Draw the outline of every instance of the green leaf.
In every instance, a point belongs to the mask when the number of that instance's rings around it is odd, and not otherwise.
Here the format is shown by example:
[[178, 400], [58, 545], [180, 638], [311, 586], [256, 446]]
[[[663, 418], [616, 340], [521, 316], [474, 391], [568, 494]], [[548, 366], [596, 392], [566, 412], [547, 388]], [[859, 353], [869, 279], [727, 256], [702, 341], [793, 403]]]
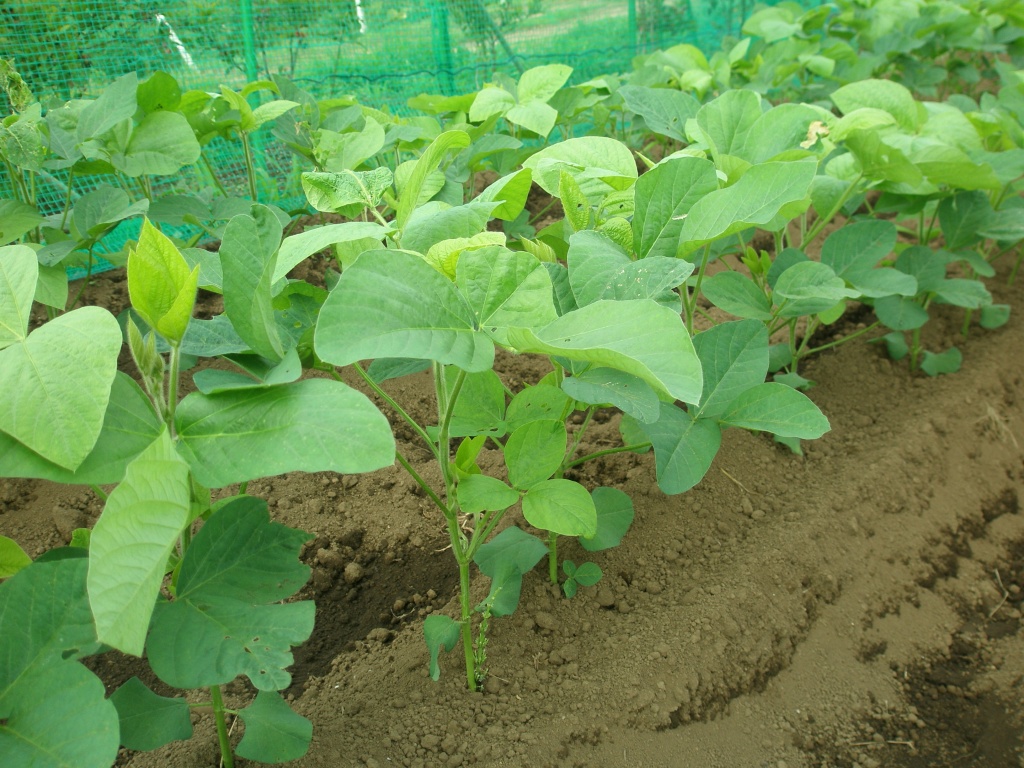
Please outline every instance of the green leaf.
[[696, 116], [696, 123], [710, 142], [713, 156], [717, 159], [720, 155], [737, 155], [746, 141], [747, 133], [762, 114], [761, 100], [758, 94], [750, 90], [742, 89], [729, 90], [701, 107]]
[[600, 567], [591, 562], [585, 562], [576, 567], [573, 563], [573, 568], [572, 579], [581, 586], [593, 586], [600, 580], [603, 575]]
[[881, 220], [866, 220], [847, 224], [831, 233], [822, 246], [821, 261], [831, 267], [836, 274], [852, 283], [856, 284], [855, 276], [873, 269], [880, 260], [892, 253], [897, 241], [897, 231], [893, 222]]
[[87, 586], [99, 640], [135, 657], [142, 655], [152, 613], [167, 567], [168, 559], [190, 515], [190, 486], [188, 465], [179, 457], [168, 433], [164, 431], [157, 440], [128, 465], [125, 478], [110, 495], [91, 536]]
[[515, 106], [516, 102], [515, 98], [510, 92], [499, 86], [488, 85], [478, 92], [469, 110], [469, 121], [476, 123], [482, 122], [495, 115], [502, 116]]
[[909, 353], [909, 348], [905, 336], [902, 332], [890, 332], [879, 339], [885, 344], [887, 353], [892, 360], [900, 360], [906, 357]]
[[97, 239], [113, 228], [117, 223], [135, 216], [145, 214], [149, 206], [149, 201], [144, 199], [133, 203], [122, 189], [108, 185], [102, 185], [78, 198], [72, 212], [71, 221], [73, 226], [72, 234], [82, 240]]
[[480, 547], [474, 557], [474, 561], [484, 575], [494, 579], [503, 568], [510, 566], [522, 575], [528, 572], [548, 553], [547, 546], [536, 537], [525, 532], [515, 526], [509, 526]]
[[440, 668], [438, 658], [441, 650], [449, 652], [457, 646], [460, 640], [460, 624], [450, 617], [440, 614], [431, 614], [424, 619], [424, 634], [430, 658], [429, 670], [431, 679], [436, 682], [440, 676]]
[[733, 400], [730, 406], [720, 417], [723, 425], [768, 432], [786, 437], [794, 437], [804, 439], [816, 439], [831, 429], [828, 421], [815, 404], [799, 391], [780, 383], [768, 382], [749, 389]]
[[521, 490], [527, 490], [548, 479], [557, 471], [565, 454], [567, 439], [566, 428], [561, 421], [544, 420], [546, 421], [531, 421], [512, 432], [506, 443], [504, 452], [510, 483]]
[[80, 466], [95, 445], [102, 427], [122, 341], [120, 328], [111, 313], [97, 307], [83, 307], [58, 317], [35, 330], [22, 341], [0, 351], [0, 391], [5, 393], [5, 407], [0, 410], [0, 429], [46, 459], [66, 469], [74, 470]]
[[425, 359], [458, 366], [468, 372], [488, 370], [493, 365], [494, 343], [477, 330], [475, 314], [453, 283], [417, 256], [402, 252], [382, 250], [364, 253], [343, 274], [321, 309], [315, 335], [315, 348], [321, 359], [341, 367], [360, 360], [387, 357]]
[[137, 247], [129, 251], [127, 270], [129, 291], [133, 307], [149, 325], [175, 345], [181, 341], [190, 320], [196, 295], [199, 271], [198, 267], [190, 269], [184, 258], [173, 243], [150, 223], [144, 220]]
[[390, 168], [383, 166], [372, 170], [359, 172], [348, 170], [336, 173], [330, 172], [304, 172], [301, 178], [303, 190], [310, 203], [316, 210], [326, 212], [337, 212], [355, 205], [358, 211], [379, 205], [385, 191], [392, 185], [394, 178]]
[[193, 732], [188, 701], [180, 697], [166, 697], [155, 694], [136, 677], [132, 677], [111, 695], [110, 700], [117, 709], [120, 722], [120, 740], [122, 745], [133, 750], [150, 751], [176, 740], [188, 740]]
[[836, 275], [834, 271], [825, 264], [819, 262], [801, 261], [791, 266], [780, 274], [774, 286], [773, 297], [776, 304], [783, 305], [782, 299], [788, 300], [779, 315], [786, 317], [793, 317], [819, 313], [830, 309], [841, 299], [858, 297], [857, 291], [846, 288], [845, 281]]
[[874, 312], [883, 325], [897, 331], [905, 331], [917, 329], [924, 325], [928, 320], [928, 311], [918, 303], [912, 299], [900, 296], [888, 296], [875, 300], [874, 305]]
[[633, 180], [638, 176], [632, 153], [623, 143], [611, 138], [591, 136], [571, 139], [553, 144], [530, 156], [522, 166], [533, 170], [533, 180], [549, 194], [557, 197], [561, 171], [565, 169], [575, 176], [583, 193], [592, 204], [596, 204], [612, 187], [601, 178]]
[[22, 244], [0, 248], [0, 350], [27, 338], [31, 310], [37, 283], [39, 270], [36, 255], [32, 249]]
[[813, 124], [822, 122], [823, 114], [821, 110], [806, 104], [783, 103], [760, 114], [746, 133], [742, 146], [737, 152], [738, 156], [751, 163], [760, 163], [768, 161], [786, 152], [793, 151], [799, 152], [804, 149], [803, 144], [813, 137], [809, 133]]
[[877, 130], [857, 130], [850, 133], [845, 142], [847, 148], [856, 159], [865, 177], [870, 180], [886, 181], [914, 186], [919, 185], [923, 179], [922, 171], [900, 149], [885, 141]]
[[831, 100], [846, 115], [859, 108], [874, 108], [882, 110], [893, 116], [901, 128], [911, 132], [916, 131], [924, 117], [910, 90], [904, 86], [891, 80], [867, 79], [848, 84], [831, 93]]
[[0, 752], [9, 766], [45, 766], [49, 768], [108, 768], [116, 759], [118, 744], [118, 717], [113, 705], [105, 699], [104, 683], [75, 660], [99, 650], [85, 589], [87, 562], [83, 556], [34, 562], [0, 585]]
[[643, 422], [652, 422], [658, 418], [659, 410], [659, 400], [656, 392], [644, 381], [630, 374], [611, 368], [595, 366], [575, 375], [564, 378], [561, 385], [562, 390], [575, 400], [592, 405], [610, 404]]
[[671, 404], [661, 403], [661, 418], [653, 424], [631, 424], [645, 434], [654, 447], [658, 484], [663, 492], [670, 495], [684, 492], [699, 483], [709, 469], [721, 443], [721, 429], [714, 419], [693, 419], [689, 413]]
[[44, 217], [39, 214], [34, 206], [18, 201], [6, 199], [0, 199], [0, 245], [5, 245], [18, 239], [23, 235], [34, 229], [45, 221]]
[[992, 303], [992, 296], [980, 280], [960, 278], [943, 280], [935, 292], [935, 298], [940, 302], [971, 309], [976, 309]]
[[232, 217], [226, 226], [219, 251], [224, 278], [224, 303], [225, 313], [238, 333], [254, 352], [273, 361], [280, 361], [285, 351], [277, 326], [272, 300], [272, 290], [276, 265], [276, 254], [281, 242], [282, 227], [275, 215], [266, 206], [254, 205], [251, 216], [242, 214]]
[[634, 248], [638, 258], [663, 256], [676, 257], [684, 224], [691, 209], [701, 198], [718, 190], [718, 180], [713, 163], [702, 158], [684, 157], [662, 162], [639, 178], [635, 187], [635, 211], [632, 221]]
[[484, 232], [493, 210], [502, 204], [494, 202], [488, 203], [474, 201], [463, 205], [448, 207], [445, 203], [432, 202], [415, 210], [407, 223], [402, 239], [403, 248], [425, 254], [435, 244], [454, 238], [470, 238]]
[[690, 94], [669, 88], [653, 88], [635, 85], [627, 85], [620, 88], [619, 92], [627, 109], [641, 116], [649, 129], [654, 132], [681, 141], [687, 141], [685, 130], [686, 122], [696, 116], [701, 104]]
[[772, 319], [771, 300], [755, 282], [745, 275], [738, 272], [724, 271], [705, 279], [701, 289], [704, 296], [717, 307], [737, 317], [767, 321]]
[[417, 160], [410, 177], [404, 186], [398, 202], [395, 222], [398, 228], [404, 232], [406, 226], [419, 200], [421, 190], [429, 174], [437, 169], [445, 155], [451, 150], [464, 148], [470, 145], [470, 136], [462, 131], [448, 131], [441, 134], [431, 143]]
[[371, 471], [392, 464], [394, 460], [394, 443], [389, 423], [366, 396], [339, 382], [321, 379], [311, 379], [290, 384], [207, 396], [200, 393], [192, 393], [183, 399], [176, 412], [179, 449], [189, 463], [196, 478], [203, 485], [213, 488], [292, 471], [333, 471], [348, 474]]
[[534, 98], [546, 103], [566, 83], [573, 71], [572, 67], [561, 64], [550, 64], [529, 69], [521, 74], [517, 87], [517, 96], [520, 104]]
[[301, 104], [297, 102], [282, 99], [277, 99], [260, 105], [253, 110], [253, 116], [256, 129], [270, 121], [275, 120]]
[[67, 272], [63, 267], [59, 266], [40, 266], [34, 299], [41, 304], [63, 311], [68, 303], [68, 277]]
[[159, 111], [147, 115], [134, 128], [123, 155], [115, 154], [110, 158], [114, 167], [130, 177], [170, 175], [178, 173], [182, 168], [198, 161], [201, 154], [201, 148], [187, 119], [179, 112]]
[[391, 230], [377, 223], [356, 221], [334, 224], [308, 229], [301, 233], [287, 237], [281, 242], [273, 272], [272, 283], [276, 287], [288, 272], [311, 255], [338, 243], [370, 239], [376, 241], [373, 249], [380, 248], [380, 243]]
[[507, 334], [510, 327], [540, 328], [554, 321], [557, 317], [553, 302], [551, 280], [546, 269], [532, 256], [498, 247], [488, 247], [464, 252], [457, 265], [456, 284], [475, 314], [478, 327], [499, 344], [507, 345]]
[[1009, 319], [1011, 311], [1010, 305], [1006, 304], [992, 304], [990, 305], [981, 307], [980, 314], [980, 323], [983, 328], [988, 329], [993, 329], [1001, 327], [1007, 323]]
[[588, 228], [590, 224], [590, 205], [573, 176], [563, 169], [560, 173], [558, 196], [562, 203], [566, 221], [574, 232], [579, 232]]
[[677, 399], [693, 402], [699, 399], [701, 388], [700, 366], [690, 340], [677, 313], [650, 300], [606, 301], [602, 300], [568, 313], [536, 332], [530, 329], [516, 328], [509, 330], [509, 344], [521, 351], [563, 356], [569, 359], [590, 362], [618, 369], [641, 378], [656, 390]]
[[894, 264], [896, 269], [914, 277], [918, 284], [918, 290], [923, 293], [936, 291], [945, 280], [947, 260], [942, 252], [936, 252], [926, 246], [912, 246], [901, 253]]
[[[449, 433], [451, 437], [460, 437], [480, 435], [488, 435], [499, 437], [505, 434], [504, 418], [505, 414], [505, 389], [499, 377], [491, 369], [466, 375], [458, 397], [453, 408]], [[449, 396], [455, 380], [457, 371], [451, 371], [447, 377]]]
[[529, 169], [524, 168], [498, 179], [482, 191], [475, 199], [480, 202], [498, 202], [502, 204], [491, 212], [491, 216], [506, 221], [514, 221], [524, 210], [532, 183], [532, 174]]
[[558, 113], [554, 108], [542, 101], [535, 99], [517, 104], [507, 111], [504, 116], [509, 122], [522, 127], [537, 134], [545, 139], [550, 133], [558, 118]]
[[554, 420], [562, 421], [569, 415], [567, 409], [573, 401], [559, 388], [548, 384], [537, 384], [525, 388], [513, 397], [506, 411], [506, 426], [509, 431], [513, 431], [532, 421]]
[[706, 195], [693, 205], [685, 222], [681, 234], [684, 252], [689, 252], [714, 239], [738, 232], [750, 226], [768, 224], [787, 204], [805, 199], [816, 171], [818, 161], [810, 159], [797, 161], [761, 163], [753, 166], [733, 185]]
[[580, 537], [579, 542], [585, 551], [594, 552], [617, 547], [634, 520], [633, 503], [628, 495], [620, 490], [608, 487], [598, 487], [591, 492], [597, 513], [597, 533], [591, 537]]
[[533, 485], [522, 499], [522, 507], [524, 518], [534, 527], [561, 535], [591, 537], [597, 534], [596, 509], [593, 499], [584, 487], [573, 481], [562, 479], [549, 479]]
[[988, 195], [980, 191], [962, 191], [940, 201], [937, 212], [946, 247], [951, 250], [959, 250], [973, 245], [982, 239], [981, 232], [985, 231], [995, 219], [995, 214], [989, 201]]
[[461, 511], [466, 514], [475, 514], [485, 511], [497, 511], [506, 509], [516, 503], [519, 499], [519, 493], [498, 479], [482, 474], [472, 474], [461, 479], [458, 484], [457, 495]]
[[736, 399], [749, 389], [763, 383], [769, 368], [768, 331], [764, 324], [757, 320], [749, 319], [735, 322], [722, 323], [696, 335], [693, 340], [703, 370], [704, 386], [699, 408], [694, 413], [695, 417], [719, 418]]
[[79, 115], [76, 132], [78, 142], [81, 143], [104, 134], [119, 123], [132, 117], [137, 109], [137, 99], [138, 77], [134, 71], [115, 80], [105, 88], [100, 97], [93, 101], [88, 102]]
[[5, 536], [0, 536], [0, 579], [7, 579], [32, 563], [31, 559], [15, 541]]
[[380, 384], [389, 380], [421, 372], [430, 369], [431, 363], [425, 360], [397, 358], [380, 358], [373, 361], [367, 369], [367, 373], [375, 383]]
[[314, 605], [309, 601], [276, 604], [295, 593], [308, 580], [310, 569], [298, 559], [300, 547], [310, 535], [270, 521], [265, 501], [243, 496], [218, 509], [199, 531], [185, 555], [179, 572], [176, 600], [157, 604], [146, 652], [153, 670], [165, 683], [178, 688], [200, 688], [229, 682], [244, 673], [260, 691], [284, 689], [292, 680], [286, 669], [293, 661], [290, 647], [306, 640], [313, 629]]
[[920, 367], [924, 372], [930, 376], [934, 376], [958, 372], [962, 365], [962, 355], [958, 348], [953, 347], [942, 353], [933, 353], [925, 350]]
[[240, 757], [264, 763], [281, 763], [298, 759], [306, 754], [312, 737], [313, 727], [309, 720], [293, 711], [279, 694], [260, 690], [252, 704], [238, 712], [245, 725], [244, 734], [236, 749], [236, 754]]

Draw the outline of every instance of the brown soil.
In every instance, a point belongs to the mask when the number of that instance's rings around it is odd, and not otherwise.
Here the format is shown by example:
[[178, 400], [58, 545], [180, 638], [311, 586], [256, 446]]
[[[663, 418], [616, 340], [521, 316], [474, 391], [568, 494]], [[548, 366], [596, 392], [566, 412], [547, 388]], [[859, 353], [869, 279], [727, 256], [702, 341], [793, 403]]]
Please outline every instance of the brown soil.
[[[763, 436], [732, 430], [705, 481], [684, 496], [665, 497], [653, 482], [653, 457], [618, 454], [584, 467], [578, 479], [589, 487], [613, 484], [632, 495], [638, 518], [619, 548], [590, 556], [606, 573], [599, 585], [565, 601], [539, 570], [526, 576], [519, 612], [491, 623], [488, 682], [484, 694], [466, 692], [457, 652], [443, 657], [441, 681], [429, 680], [421, 618], [431, 612], [455, 613], [456, 574], [440, 517], [397, 467], [362, 476], [292, 474], [252, 483], [248, 492], [267, 498], [276, 519], [312, 533], [304, 557], [314, 568], [305, 596], [317, 601], [317, 627], [310, 641], [296, 652], [294, 707], [314, 721], [314, 744], [299, 766], [587, 766], [733, 768], [928, 766], [1003, 768], [1024, 766], [1024, 634], [1020, 628], [1024, 578], [1024, 463], [1024, 331], [1022, 291], [993, 284], [997, 301], [1011, 302], [1016, 313], [1007, 326], [991, 333], [975, 328], [966, 344], [955, 335], [963, 316], [949, 311], [930, 327], [929, 346], [937, 351], [958, 342], [964, 352], [963, 372], [935, 379], [910, 374], [873, 345], [855, 343], [810, 361], [801, 373], [819, 384], [809, 393], [831, 420], [833, 430], [796, 457]], [[90, 491], [38, 482], [0, 480], [0, 532], [18, 540], [33, 556], [67, 541], [73, 528], [93, 522], [102, 507]], [[149, 754], [124, 754], [122, 763], [139, 768], [218, 765], [209, 715], [198, 713], [196, 738]], [[411, 376], [386, 385], [399, 401], [424, 418], [431, 408], [427, 380]], [[584, 450], [596, 450], [617, 439], [618, 416], [610, 413], [587, 432]], [[502, 358], [499, 370], [511, 387], [540, 373], [535, 360]], [[428, 479], [438, 479], [410, 435], [399, 429], [399, 446]], [[100, 673], [113, 685], [132, 672], [104, 661]], [[98, 278], [94, 290], [124, 291], [117, 275]], [[228, 698], [243, 706], [250, 693], [235, 683]], [[562, 555], [579, 562], [586, 554], [567, 544]]]

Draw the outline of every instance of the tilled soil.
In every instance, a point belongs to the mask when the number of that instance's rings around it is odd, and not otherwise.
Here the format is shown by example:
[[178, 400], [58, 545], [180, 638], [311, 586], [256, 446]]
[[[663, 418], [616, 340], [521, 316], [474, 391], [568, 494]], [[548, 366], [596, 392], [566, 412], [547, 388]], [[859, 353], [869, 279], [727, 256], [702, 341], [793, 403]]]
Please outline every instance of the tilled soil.
[[[637, 520], [619, 548], [591, 555], [567, 543], [561, 556], [597, 561], [606, 576], [567, 601], [538, 568], [526, 577], [518, 613], [491, 622], [486, 691], [467, 693], [458, 652], [443, 656], [440, 682], [429, 680], [421, 619], [433, 611], [456, 615], [457, 574], [440, 516], [398, 466], [360, 477], [297, 473], [251, 483], [248, 492], [268, 499], [274, 519], [311, 532], [303, 557], [314, 569], [303, 596], [317, 600], [317, 626], [309, 643], [296, 650], [292, 704], [315, 724], [313, 745], [297, 766], [522, 766], [752, 768], [935, 766], [1002, 768], [1024, 766], [1024, 634], [1020, 631], [1024, 578], [1024, 462], [1024, 307], [1020, 290], [993, 283], [996, 299], [1015, 306], [1010, 324], [993, 332], [974, 327], [966, 343], [957, 334], [963, 314], [942, 311], [925, 336], [932, 350], [961, 345], [965, 360], [961, 373], [932, 379], [887, 360], [880, 346], [854, 342], [810, 361], [800, 373], [818, 383], [809, 394], [831, 420], [832, 431], [797, 456], [763, 436], [730, 430], [707, 477], [688, 494], [667, 498], [656, 488], [652, 455], [616, 454], [583, 467], [577, 479], [589, 487], [617, 486], [633, 497]], [[0, 530], [36, 554], [67, 541], [73, 528], [93, 522], [102, 507], [90, 491], [39, 482], [0, 480]], [[219, 763], [209, 714], [196, 712], [197, 737], [150, 754], [123, 754], [121, 764], [133, 766], [214, 766]], [[433, 410], [428, 379], [414, 375], [385, 387], [418, 417]], [[543, 374], [543, 364], [528, 358], [505, 357], [498, 370], [512, 388]], [[619, 415], [602, 413], [583, 439], [587, 453], [616, 443]], [[95, 666], [111, 686], [139, 671], [139, 663], [109, 657]], [[438, 477], [410, 433], [398, 427], [399, 446], [429, 481]], [[229, 700], [243, 707], [252, 691], [239, 682], [228, 688]], [[484, 451], [481, 465], [498, 472], [500, 456]], [[103, 276], [97, 283], [119, 291], [119, 277]]]

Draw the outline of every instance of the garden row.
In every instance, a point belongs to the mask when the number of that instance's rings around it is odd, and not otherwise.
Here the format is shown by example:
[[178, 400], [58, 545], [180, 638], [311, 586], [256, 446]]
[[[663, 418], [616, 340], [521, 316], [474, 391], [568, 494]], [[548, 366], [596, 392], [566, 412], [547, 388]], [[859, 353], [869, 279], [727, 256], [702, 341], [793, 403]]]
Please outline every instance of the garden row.
[[[313, 630], [313, 604], [287, 601], [309, 578], [297, 555], [307, 535], [271, 521], [265, 502], [245, 494], [249, 481], [292, 471], [361, 473], [400, 463], [445, 520], [460, 581], [459, 616], [430, 615], [424, 625], [432, 677], [441, 652], [461, 647], [469, 689], [483, 685], [488, 623], [516, 610], [523, 575], [547, 557], [549, 579], [568, 597], [602, 578], [599, 565], [558, 559], [561, 537], [574, 537], [588, 553], [618, 545], [634, 517], [631, 499], [617, 488], [586, 488], [565, 474], [599, 455], [653, 450], [662, 492], [685, 493], [707, 473], [727, 428], [768, 432], [795, 451], [830, 428], [798, 372], [802, 358], [857, 338], [883, 342], [890, 354], [931, 375], [957, 370], [960, 351], [923, 349], [920, 333], [936, 303], [963, 308], [963, 333], [1006, 323], [1009, 307], [995, 304], [983, 282], [1024, 237], [1024, 75], [1013, 67], [1024, 24], [1014, 3], [923, 3], [758, 11], [744, 28], [751, 36], [710, 58], [685, 45], [638, 60], [634, 73], [569, 86], [570, 68], [546, 65], [464, 96], [414, 99], [430, 116], [400, 118], [344, 99], [317, 101], [283, 79], [219, 93], [183, 92], [166, 73], [115, 80], [99, 97], [42, 109], [9, 64], [0, 75], [15, 112], [2, 123], [0, 149], [14, 196], [0, 202], [0, 380], [7, 405], [0, 413], [0, 475], [91, 486], [106, 502], [96, 527], [33, 562], [8, 538], [0, 542], [0, 703], [0, 746], [15, 764], [109, 766], [120, 745], [147, 750], [191, 735], [190, 704], [131, 681], [110, 696], [80, 659], [111, 648], [146, 658], [157, 678], [178, 689], [207, 689], [227, 766], [233, 754], [275, 763], [303, 755], [312, 729], [277, 692], [290, 685], [291, 650]], [[140, 235], [123, 250], [132, 308], [118, 316], [68, 295], [67, 266], [93, 267], [100, 242], [122, 222], [141, 217]], [[274, 204], [258, 160], [267, 124], [291, 151], [309, 207], [289, 212]], [[433, 377], [437, 419], [421, 424], [387, 390], [388, 380], [428, 370]], [[233, 198], [202, 154], [213, 139], [241, 142], [247, 195]], [[496, 349], [545, 357], [551, 372], [515, 392], [493, 372]], [[621, 445], [583, 456], [578, 449], [596, 410], [610, 406], [623, 412]], [[412, 430], [436, 462], [442, 482], [435, 488], [396, 447], [392, 429]], [[294, 267], [328, 248], [337, 261], [324, 286], [287, 278]], [[219, 687], [243, 675], [260, 691], [246, 709], [226, 710]], [[367, 396], [342, 382], [347, 367], [405, 423], [393, 427]], [[209, 320], [192, 317], [198, 289], [223, 295], [223, 313]], [[544, 212], [526, 207], [538, 186], [565, 215], [536, 231]], [[64, 208], [39, 212], [35, 199], [41, 184], [63, 184]], [[186, 169], [216, 182], [213, 194], [163, 180]], [[488, 442], [505, 457], [500, 473], [485, 474], [476, 460]], [[469, 599], [474, 567], [491, 585], [485, 601]], [[295, 230], [309, 208], [333, 215], [330, 223]], [[246, 733], [233, 749], [226, 725], [231, 714], [243, 719]], [[112, 181], [78, 196], [74, 179], [95, 176]], [[125, 343], [139, 372], [134, 378], [117, 369]], [[843, 319], [862, 305], [873, 312], [860, 327]], [[193, 368], [194, 392], [179, 393], [180, 373]], [[231, 370], [198, 364], [213, 357], [231, 361]], [[217, 252], [196, 247], [206, 235], [220, 242]], [[36, 305], [46, 307], [45, 323], [31, 322]], [[275, 97], [253, 108], [256, 92]]]

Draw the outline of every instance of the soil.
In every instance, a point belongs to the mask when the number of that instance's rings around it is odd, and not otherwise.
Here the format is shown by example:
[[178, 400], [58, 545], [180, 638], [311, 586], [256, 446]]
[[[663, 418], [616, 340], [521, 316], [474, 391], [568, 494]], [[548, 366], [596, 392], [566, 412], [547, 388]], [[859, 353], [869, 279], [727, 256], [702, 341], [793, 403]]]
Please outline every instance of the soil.
[[[961, 373], [931, 379], [887, 360], [880, 345], [852, 343], [810, 360], [800, 373], [818, 383], [809, 393], [830, 419], [833, 431], [795, 455], [765, 437], [731, 429], [707, 477], [687, 494], [667, 498], [656, 488], [652, 455], [616, 454], [583, 467], [577, 479], [589, 487], [612, 485], [631, 494], [637, 519], [619, 548], [591, 555], [566, 543], [563, 557], [597, 561], [606, 576], [568, 601], [537, 570], [526, 577], [518, 613], [491, 622], [486, 691], [467, 692], [458, 652], [443, 656], [440, 682], [429, 680], [421, 620], [433, 611], [455, 616], [456, 572], [440, 517], [398, 466], [367, 475], [293, 474], [251, 483], [248, 492], [268, 499], [274, 518], [311, 534], [303, 555], [313, 574], [302, 596], [317, 600], [317, 629], [296, 655], [290, 699], [314, 724], [313, 744], [298, 766], [545, 766], [649, 768], [1024, 767], [1024, 635], [1020, 626], [1024, 583], [1024, 462], [1024, 300], [1000, 278], [991, 285], [997, 300], [1015, 307], [1009, 324], [993, 332], [974, 327], [967, 342], [959, 338], [960, 312], [940, 312], [925, 337], [932, 350], [958, 343], [965, 355]], [[73, 528], [93, 523], [102, 506], [90, 491], [41, 482], [0, 480], [0, 532], [19, 541], [33, 556], [68, 541]], [[135, 768], [218, 765], [209, 714], [196, 712], [196, 738], [146, 754], [123, 753], [120, 764]], [[432, 409], [428, 379], [413, 375], [387, 384], [388, 391], [420, 417]], [[587, 453], [617, 441], [618, 414], [608, 411], [588, 430], [583, 448]], [[534, 359], [502, 357], [498, 371], [512, 388], [544, 372]], [[145, 665], [109, 655], [94, 666], [112, 688]], [[124, 292], [123, 276], [100, 275], [87, 295], [101, 305]], [[429, 480], [438, 480], [425, 454], [399, 426], [399, 447]], [[228, 701], [242, 707], [252, 694], [243, 683], [228, 688]], [[499, 456], [485, 452], [481, 463], [500, 466]]]

